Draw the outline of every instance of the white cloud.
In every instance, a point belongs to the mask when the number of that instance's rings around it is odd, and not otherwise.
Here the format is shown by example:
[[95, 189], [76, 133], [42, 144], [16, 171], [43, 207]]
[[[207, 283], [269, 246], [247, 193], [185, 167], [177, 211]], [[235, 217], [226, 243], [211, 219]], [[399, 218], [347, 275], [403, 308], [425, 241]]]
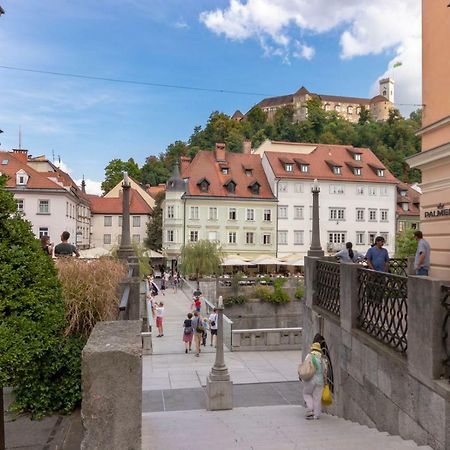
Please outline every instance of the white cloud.
[[211, 11], [205, 11], [200, 14], [200, 21], [215, 34], [222, 35], [229, 39], [241, 41], [252, 38], [259, 42], [266, 56], [279, 55], [285, 63], [292, 56], [310, 60], [316, 52], [306, 41], [306, 37], [337, 29], [340, 33], [341, 59], [346, 59], [389, 51], [393, 52], [394, 57], [383, 75], [391, 74], [390, 69], [394, 61], [400, 59], [403, 64], [401, 70], [395, 69], [396, 91], [396, 99], [400, 103], [420, 103], [420, 70], [421, 66], [420, 49], [420, 0], [374, 0], [367, 2], [355, 0], [230, 0], [228, 7]]
[[[89, 194], [96, 195], [100, 195], [102, 194], [101, 185], [101, 181], [92, 180], [88, 178], [89, 179], [85, 179], [86, 187], [86, 192]], [[78, 180], [74, 180], [78, 186], [81, 186], [82, 179], [76, 179]]]
[[180, 20], [174, 24], [175, 28], [180, 29], [188, 29], [190, 28], [188, 24], [183, 20]]

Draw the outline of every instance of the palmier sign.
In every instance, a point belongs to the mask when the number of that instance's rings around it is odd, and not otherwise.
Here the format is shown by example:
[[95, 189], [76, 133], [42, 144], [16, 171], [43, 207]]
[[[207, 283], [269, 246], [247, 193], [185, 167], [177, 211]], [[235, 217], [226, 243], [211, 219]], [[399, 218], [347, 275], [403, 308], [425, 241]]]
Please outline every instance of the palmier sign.
[[428, 211], [427, 210], [424, 214], [425, 218], [435, 218], [439, 217], [450, 216], [450, 208], [448, 207], [444, 207], [447, 206], [443, 203], [439, 203], [436, 208], [436, 209]]

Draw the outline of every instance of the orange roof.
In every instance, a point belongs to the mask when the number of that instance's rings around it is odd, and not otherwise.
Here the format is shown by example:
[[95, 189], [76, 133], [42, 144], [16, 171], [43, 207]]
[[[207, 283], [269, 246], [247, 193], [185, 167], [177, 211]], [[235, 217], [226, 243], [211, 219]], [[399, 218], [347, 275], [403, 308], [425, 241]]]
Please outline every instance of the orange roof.
[[[93, 195], [86, 195], [91, 203], [91, 210], [93, 214], [122, 214], [122, 196], [118, 197], [101, 197]], [[152, 209], [148, 205], [142, 197], [136, 190], [131, 188], [130, 191], [130, 214], [145, 214], [149, 215], [152, 213]]]
[[[381, 162], [370, 149], [364, 148], [355, 148], [347, 145], [309, 144], [318, 146], [309, 154], [301, 154], [301, 162], [298, 153], [275, 152], [267, 151], [265, 154], [276, 177], [279, 178], [316, 179], [343, 181], [386, 183], [398, 183], [398, 181]], [[288, 159], [297, 160], [297, 164], [293, 165], [292, 171], [286, 172], [283, 161]], [[350, 154], [353, 153], [361, 153], [361, 160], [355, 161]], [[302, 164], [308, 164], [308, 172], [301, 172], [299, 165]], [[361, 168], [361, 175], [355, 175], [352, 168], [356, 166]], [[334, 174], [332, 165], [340, 167], [341, 174]], [[382, 168], [385, 176], [379, 177], [376, 172], [376, 168]]]
[[[181, 178], [189, 178], [188, 184], [187, 195], [193, 196], [208, 197], [243, 198], [252, 199], [266, 199], [275, 200], [264, 172], [261, 159], [259, 155], [247, 154], [224, 152], [228, 170], [226, 174], [222, 173], [221, 168], [223, 161], [221, 155], [220, 162], [216, 160], [216, 153], [213, 151], [199, 151], [188, 166], [182, 166]], [[209, 184], [208, 192], [202, 192], [198, 183], [205, 178]], [[250, 186], [257, 181], [260, 185], [259, 194], [253, 194]], [[225, 184], [232, 180], [236, 185], [234, 193], [230, 193]], [[250, 169], [252, 170], [249, 177], [246, 173]]]
[[45, 173], [39, 172], [29, 166], [26, 161], [21, 156], [17, 156], [12, 152], [8, 152], [0, 151], [0, 172], [11, 177], [7, 180], [6, 187], [11, 188], [16, 188], [16, 180], [15, 175], [21, 169], [25, 171], [29, 177], [26, 186], [20, 186], [21, 189], [41, 189], [64, 190], [64, 188], [48, 178]]
[[[405, 183], [399, 183], [397, 187], [398, 194], [397, 195], [397, 211], [398, 215], [407, 216], [420, 216], [420, 198], [421, 194], [416, 190], [409, 185]], [[402, 203], [408, 203], [408, 211], [405, 211], [402, 207]], [[406, 191], [406, 195], [404, 197], [399, 193], [402, 191]]]
[[149, 195], [154, 199], [155, 199], [157, 195], [161, 192], [164, 192], [166, 189], [166, 185], [167, 184], [163, 183], [156, 186], [151, 186], [146, 189]]

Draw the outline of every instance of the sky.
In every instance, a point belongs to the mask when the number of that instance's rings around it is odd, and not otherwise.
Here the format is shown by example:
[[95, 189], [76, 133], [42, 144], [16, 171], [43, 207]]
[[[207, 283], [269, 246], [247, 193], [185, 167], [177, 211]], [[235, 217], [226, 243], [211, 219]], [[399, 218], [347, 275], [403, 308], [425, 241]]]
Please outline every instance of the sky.
[[[406, 115], [421, 104], [421, 55], [420, 0], [235, 0], [5, 0], [0, 1], [6, 15], [0, 16], [0, 66], [142, 82], [147, 85], [59, 76], [0, 68], [0, 149], [7, 150], [19, 147], [19, 129], [22, 147], [35, 156], [43, 154], [58, 161], [78, 183], [84, 175], [89, 193], [99, 193], [105, 167], [111, 159], [133, 157], [141, 166], [148, 156], [161, 154], [173, 141], [188, 139], [195, 126], [205, 124], [212, 111], [221, 111], [231, 115], [237, 108], [244, 113], [265, 97], [293, 93], [303, 85], [311, 92], [334, 95], [369, 97], [378, 93], [378, 80], [386, 75], [395, 78], [395, 105]], [[185, 89], [160, 85], [182, 86], [196, 89]], [[400, 67], [392, 68], [397, 61], [402, 63]]]

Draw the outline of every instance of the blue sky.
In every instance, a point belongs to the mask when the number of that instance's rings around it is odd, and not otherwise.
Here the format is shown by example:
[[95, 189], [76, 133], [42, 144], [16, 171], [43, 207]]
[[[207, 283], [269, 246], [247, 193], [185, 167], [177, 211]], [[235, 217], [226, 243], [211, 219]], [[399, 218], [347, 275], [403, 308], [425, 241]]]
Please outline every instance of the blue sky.
[[[0, 69], [0, 140], [2, 150], [18, 147], [19, 126], [22, 130], [22, 146], [34, 154], [59, 155], [75, 180], [84, 174], [93, 189], [104, 176], [104, 168], [112, 158], [133, 158], [142, 164], [148, 155], [158, 154], [176, 140], [187, 140], [195, 125], [203, 125], [212, 111], [219, 110], [231, 115], [237, 108], [244, 112], [263, 97], [291, 93], [303, 85], [317, 93], [366, 97], [375, 93], [377, 78], [393, 73], [396, 83], [396, 101], [405, 113], [415, 108], [403, 104], [420, 103], [420, 0], [375, 0], [361, 7], [359, 0], [317, 0], [313, 3], [302, 0], [118, 0], [0, 0], [6, 14], [0, 17], [0, 65], [176, 85], [261, 93], [265, 95], [229, 94], [123, 84], [59, 77]], [[402, 67], [392, 70], [393, 62], [402, 61]]]

